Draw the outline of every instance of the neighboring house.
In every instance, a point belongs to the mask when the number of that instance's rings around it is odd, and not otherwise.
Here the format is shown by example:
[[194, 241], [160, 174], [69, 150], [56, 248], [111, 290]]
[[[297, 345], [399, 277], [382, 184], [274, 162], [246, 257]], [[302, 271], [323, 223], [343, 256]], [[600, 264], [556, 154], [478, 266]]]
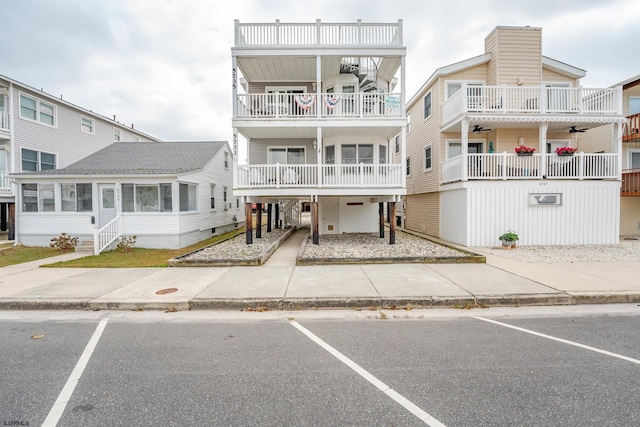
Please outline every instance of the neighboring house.
[[[640, 235], [640, 75], [635, 76], [610, 87], [622, 89], [622, 105], [623, 113], [629, 121], [625, 125], [622, 137], [622, 179], [620, 207], [620, 235]], [[592, 132], [586, 132], [578, 134], [578, 146], [583, 149], [596, 152], [606, 150], [614, 137], [614, 129], [612, 125], [596, 129]]]
[[134, 129], [133, 125], [128, 126], [67, 102], [60, 97], [56, 97], [7, 77], [0, 75], [0, 230], [4, 231], [9, 229], [9, 239], [14, 238], [12, 225], [16, 193], [8, 178], [9, 173], [46, 170], [65, 167], [117, 141], [157, 141], [159, 140]]
[[[251, 204], [256, 203], [260, 223], [260, 208], [265, 205], [270, 219], [274, 207], [277, 225], [280, 212], [285, 225], [298, 226], [300, 205], [310, 203], [313, 241], [318, 244], [320, 235], [359, 232], [384, 232], [383, 211], [385, 202], [392, 211], [406, 192], [403, 156], [405, 147], [404, 83], [406, 50], [402, 41], [402, 23], [325, 23], [318, 20], [314, 23], [235, 23], [235, 44], [232, 50], [233, 91], [234, 173], [234, 195], [245, 198], [245, 218], [251, 219]], [[238, 134], [247, 139], [248, 165], [238, 165], [237, 152]], [[401, 134], [398, 144], [399, 160], [392, 164], [389, 142], [397, 134]], [[397, 74], [400, 74], [401, 89], [396, 91]], [[251, 229], [247, 228], [247, 243], [251, 243]], [[396, 239], [392, 228], [389, 237], [391, 244]]]
[[[580, 69], [542, 55], [541, 28], [499, 26], [485, 38], [485, 54], [437, 69], [407, 104], [407, 112], [411, 125], [407, 137], [407, 160], [410, 170], [407, 185], [405, 228], [429, 234], [466, 246], [492, 246], [499, 243], [498, 236], [510, 230], [519, 234], [521, 245], [612, 244], [619, 242], [619, 219], [621, 167], [621, 138], [625, 119], [622, 113], [622, 94], [619, 88], [583, 88], [578, 81], [587, 73]], [[555, 150], [560, 147], [577, 147], [578, 137], [611, 125], [612, 135], [597, 151], [580, 148], [573, 156], [559, 156]], [[536, 148], [531, 156], [518, 156], [514, 150], [518, 147]]]
[[16, 229], [16, 242], [32, 246], [48, 246], [51, 239], [65, 232], [83, 241], [93, 241], [96, 254], [112, 245], [121, 236], [136, 236], [136, 247], [157, 248], [181, 248], [218, 234], [232, 230], [236, 225], [236, 218], [240, 210], [239, 200], [232, 197], [232, 174], [229, 159], [231, 151], [226, 142], [130, 142], [114, 143], [65, 168], [12, 174], [18, 189], [17, 202], [19, 207]]

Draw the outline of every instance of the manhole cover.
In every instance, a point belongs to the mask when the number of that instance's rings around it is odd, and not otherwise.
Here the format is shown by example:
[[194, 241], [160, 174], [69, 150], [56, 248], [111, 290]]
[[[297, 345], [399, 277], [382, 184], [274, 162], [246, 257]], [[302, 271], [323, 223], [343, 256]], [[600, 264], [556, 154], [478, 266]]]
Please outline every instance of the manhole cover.
[[156, 292], [157, 295], [163, 295], [173, 293], [179, 290], [177, 289], [179, 288], [165, 288], [167, 289], [163, 289]]

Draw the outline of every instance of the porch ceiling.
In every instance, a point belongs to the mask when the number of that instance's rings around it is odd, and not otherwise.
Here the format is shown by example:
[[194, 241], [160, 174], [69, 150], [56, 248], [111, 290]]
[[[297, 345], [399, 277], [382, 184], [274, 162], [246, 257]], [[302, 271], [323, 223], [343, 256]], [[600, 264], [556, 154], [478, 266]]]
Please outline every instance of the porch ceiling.
[[[577, 116], [543, 116], [537, 115], [515, 116], [469, 115], [469, 129], [471, 130], [475, 125], [479, 125], [485, 128], [500, 129], [538, 129], [540, 123], [548, 123], [548, 133], [561, 133], [565, 132], [569, 135], [569, 130], [573, 125], [578, 129], [591, 129], [607, 125], [613, 123], [623, 122], [627, 119], [616, 116], [597, 116], [593, 117]], [[443, 126], [441, 131], [446, 132], [461, 132], [461, 118], [447, 126]]]
[[[245, 79], [250, 82], [291, 82], [316, 81], [316, 57], [288, 57], [268, 57], [238, 58], [238, 65]], [[323, 78], [339, 74], [341, 57], [323, 57], [321, 63], [321, 70]]]
[[[316, 127], [270, 127], [250, 128], [245, 127], [237, 129], [244, 137], [254, 139], [317, 139], [317, 131]], [[369, 135], [376, 136], [380, 136], [386, 139], [390, 139], [399, 133], [401, 128], [397, 126], [369, 126], [365, 127], [359, 126], [344, 126], [339, 127], [322, 127], [322, 133], [323, 137], [345, 136]]]

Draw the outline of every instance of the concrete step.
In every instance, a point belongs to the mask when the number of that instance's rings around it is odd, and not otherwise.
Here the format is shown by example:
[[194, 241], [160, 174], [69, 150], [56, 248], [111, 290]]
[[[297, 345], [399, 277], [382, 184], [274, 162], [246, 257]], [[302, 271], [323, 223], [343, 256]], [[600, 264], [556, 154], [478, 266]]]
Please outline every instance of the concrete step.
[[75, 246], [75, 252], [88, 253], [93, 253], [94, 249], [94, 244], [93, 240], [88, 240], [81, 242], [79, 245]]

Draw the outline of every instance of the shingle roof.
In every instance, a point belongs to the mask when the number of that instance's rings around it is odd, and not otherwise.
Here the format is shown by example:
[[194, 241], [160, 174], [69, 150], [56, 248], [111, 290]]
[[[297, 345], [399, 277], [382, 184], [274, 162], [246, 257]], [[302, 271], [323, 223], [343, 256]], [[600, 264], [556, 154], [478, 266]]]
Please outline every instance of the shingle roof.
[[210, 142], [117, 142], [66, 167], [66, 168], [36, 172], [25, 172], [17, 175], [159, 175], [174, 175], [202, 169], [206, 164], [227, 142], [221, 141], [212, 141]]

